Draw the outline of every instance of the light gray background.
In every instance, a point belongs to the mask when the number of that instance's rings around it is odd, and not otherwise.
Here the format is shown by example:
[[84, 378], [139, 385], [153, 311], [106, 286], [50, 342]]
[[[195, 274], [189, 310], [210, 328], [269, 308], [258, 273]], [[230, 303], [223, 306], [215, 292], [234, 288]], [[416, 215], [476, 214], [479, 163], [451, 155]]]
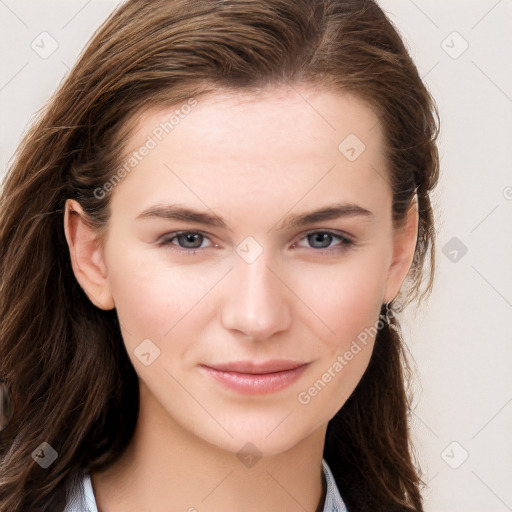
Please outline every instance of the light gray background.
[[[512, 509], [512, 402], [510, 371], [512, 349], [510, 323], [512, 308], [512, 214], [512, 67], [512, 0], [380, 0], [381, 4], [404, 36], [421, 73], [438, 103], [442, 119], [440, 146], [442, 169], [441, 181], [436, 196], [438, 239], [436, 283], [432, 298], [415, 314], [407, 313], [404, 331], [417, 366], [416, 410], [413, 416], [413, 431], [419, 459], [430, 487], [425, 508], [430, 512], [503, 512]], [[49, 98], [75, 61], [80, 51], [94, 31], [117, 4], [115, 0], [0, 0], [0, 170], [2, 174], [30, 120]], [[56, 43], [59, 47], [49, 56], [45, 55]]]

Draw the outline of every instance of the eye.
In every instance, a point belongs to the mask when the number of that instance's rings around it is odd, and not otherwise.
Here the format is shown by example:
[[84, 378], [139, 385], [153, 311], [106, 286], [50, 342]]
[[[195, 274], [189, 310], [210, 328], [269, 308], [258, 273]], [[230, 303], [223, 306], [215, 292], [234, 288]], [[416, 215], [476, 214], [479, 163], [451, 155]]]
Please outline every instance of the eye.
[[[193, 254], [197, 252], [196, 249], [201, 249], [201, 245], [204, 240], [208, 239], [206, 236], [199, 232], [185, 231], [175, 232], [164, 236], [158, 243], [159, 245], [168, 246], [175, 245], [179, 246], [175, 249], [181, 252]], [[178, 244], [173, 243], [174, 239], [178, 241]]]
[[[305, 238], [312, 248], [322, 250], [321, 252], [339, 252], [345, 250], [350, 246], [354, 245], [354, 242], [345, 236], [329, 231], [314, 231], [306, 234], [301, 240], [305, 240]], [[334, 239], [341, 241], [336, 246], [330, 247]]]
[[[158, 241], [158, 245], [165, 246], [175, 246], [171, 248], [185, 254], [195, 254], [203, 249], [213, 246], [213, 243], [205, 247], [201, 247], [203, 242], [210, 239], [202, 233], [190, 231], [181, 231], [167, 234]], [[314, 231], [306, 234], [301, 240], [306, 240], [310, 246], [309, 248], [317, 249], [315, 252], [327, 253], [340, 252], [356, 244], [351, 240], [343, 235], [328, 231]], [[338, 244], [331, 247], [333, 240], [339, 240]]]

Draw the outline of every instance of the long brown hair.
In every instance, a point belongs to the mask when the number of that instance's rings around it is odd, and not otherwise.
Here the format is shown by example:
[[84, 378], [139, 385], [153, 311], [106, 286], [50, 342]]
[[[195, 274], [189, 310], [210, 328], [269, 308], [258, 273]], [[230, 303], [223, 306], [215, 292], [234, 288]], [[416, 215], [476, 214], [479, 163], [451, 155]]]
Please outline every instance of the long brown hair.
[[[111, 193], [97, 194], [120, 167], [124, 144], [137, 115], [149, 107], [174, 105], [216, 90], [251, 92], [283, 84], [307, 83], [355, 94], [368, 102], [378, 115], [385, 137], [393, 199], [393, 219], [398, 227], [416, 193], [419, 213], [418, 242], [406, 289], [398, 299], [404, 305], [431, 292], [434, 263], [434, 223], [429, 193], [438, 181], [438, 155], [435, 143], [439, 121], [437, 109], [396, 29], [373, 0], [130, 0], [120, 5], [99, 29], [72, 70], [20, 144], [4, 180], [0, 206], [0, 379], [11, 390], [15, 406], [13, 419], [0, 434], [0, 512], [63, 511], [66, 488], [77, 488], [84, 473], [104, 470], [116, 461], [131, 440], [138, 415], [138, 378], [125, 349], [115, 310], [104, 311], [94, 306], [74, 278], [62, 223], [65, 199], [78, 199], [98, 233], [106, 232]], [[353, 394], [328, 426], [324, 453], [349, 511], [422, 511], [420, 474], [412, 458], [408, 426], [407, 363], [396, 316], [379, 330], [370, 364]], [[59, 455], [47, 470], [34, 461], [33, 451], [46, 441]]]

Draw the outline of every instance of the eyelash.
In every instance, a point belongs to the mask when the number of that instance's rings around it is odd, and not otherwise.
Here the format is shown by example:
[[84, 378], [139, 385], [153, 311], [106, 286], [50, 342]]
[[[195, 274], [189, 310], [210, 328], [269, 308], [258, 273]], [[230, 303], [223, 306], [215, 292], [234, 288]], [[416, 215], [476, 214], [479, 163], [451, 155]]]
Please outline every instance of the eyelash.
[[[340, 245], [333, 248], [318, 248], [320, 249], [310, 248], [317, 252], [325, 254], [340, 253], [355, 245], [353, 241], [347, 237], [328, 230], [316, 230], [305, 233], [301, 240], [315, 234], [327, 234], [341, 241]], [[170, 233], [164, 236], [158, 243], [159, 246], [167, 247], [186, 255], [194, 255], [203, 250], [199, 248], [193, 249], [182, 248], [176, 249], [169, 247], [172, 245], [172, 241], [181, 235], [192, 234], [201, 234], [204, 238], [208, 238], [205, 234], [197, 231], [179, 231]]]

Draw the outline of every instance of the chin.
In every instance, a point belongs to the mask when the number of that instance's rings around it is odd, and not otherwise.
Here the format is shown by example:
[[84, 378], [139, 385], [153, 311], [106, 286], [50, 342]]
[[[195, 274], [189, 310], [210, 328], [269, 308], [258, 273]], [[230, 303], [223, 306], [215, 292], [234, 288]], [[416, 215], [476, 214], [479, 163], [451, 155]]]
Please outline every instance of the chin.
[[320, 426], [310, 425], [301, 425], [297, 422], [298, 418], [298, 410], [291, 410], [281, 414], [277, 417], [273, 415], [265, 417], [246, 417], [233, 420], [226, 429], [232, 437], [220, 428], [214, 431], [202, 432], [195, 431], [197, 435], [207, 442], [214, 445], [223, 450], [231, 452], [239, 457], [245, 454], [262, 457], [269, 457], [281, 454], [289, 450], [311, 435]]

